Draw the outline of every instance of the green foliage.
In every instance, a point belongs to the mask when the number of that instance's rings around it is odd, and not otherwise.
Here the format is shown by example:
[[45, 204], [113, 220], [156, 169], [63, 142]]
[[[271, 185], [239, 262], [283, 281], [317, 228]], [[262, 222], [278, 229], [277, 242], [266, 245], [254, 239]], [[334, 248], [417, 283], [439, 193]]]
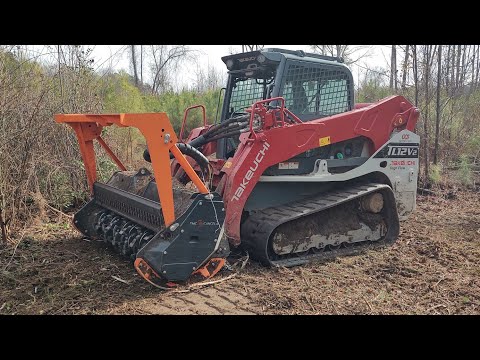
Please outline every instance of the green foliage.
[[365, 103], [371, 103], [379, 100], [391, 95], [389, 88], [385, 86], [378, 86], [373, 83], [369, 82], [362, 87], [357, 93], [356, 102]]
[[429, 177], [430, 181], [434, 184], [438, 184], [441, 182], [442, 178], [442, 168], [440, 164], [432, 164], [430, 167], [430, 172]]
[[45, 223], [44, 225], [46, 230], [55, 231], [62, 230], [66, 230], [70, 228], [71, 226], [69, 222], [60, 222], [56, 223]]
[[392, 94], [389, 88], [382, 77], [381, 69], [377, 69], [370, 72], [366, 74], [366, 75], [359, 85], [359, 88], [356, 94], [355, 102], [366, 103], [370, 103], [375, 102], [388, 96]]
[[103, 90], [104, 94], [104, 108], [107, 113], [125, 113], [144, 112], [146, 111], [142, 95], [139, 89], [131, 82], [130, 75], [122, 71], [120, 73], [107, 76]]
[[[206, 115], [208, 123], [214, 123], [217, 110], [218, 97], [221, 90], [209, 90], [203, 93], [198, 93], [192, 90], [184, 90], [179, 93], [171, 92], [167, 92], [161, 95], [144, 95], [144, 102], [147, 112], [166, 112], [176, 132], [179, 133], [185, 110], [189, 106], [201, 104], [205, 105], [206, 109]], [[187, 131], [199, 126], [202, 124], [203, 120], [201, 109], [195, 109], [190, 111], [187, 120]]]
[[99, 157], [98, 162], [97, 160], [98, 177], [101, 182], [107, 182], [115, 171], [118, 171], [116, 164], [107, 157]]
[[[57, 168], [56, 170], [48, 174], [44, 174], [42, 168], [37, 175], [38, 177], [39, 187], [42, 194], [48, 201], [49, 204], [59, 209], [67, 208], [73, 205], [75, 201], [84, 199], [86, 200], [88, 196], [88, 192], [85, 186], [87, 182], [82, 180], [80, 184], [84, 186], [78, 186], [76, 177], [72, 177], [72, 173], [69, 172], [67, 168]], [[83, 163], [78, 163], [79, 168], [83, 168]]]
[[457, 178], [463, 185], [468, 186], [473, 184], [473, 172], [471, 168], [468, 159], [468, 155], [467, 157], [464, 153], [460, 158], [460, 166], [456, 173], [457, 177]]
[[476, 134], [472, 134], [472, 137], [468, 140], [467, 145], [467, 146], [470, 151], [470, 153], [475, 157], [473, 158], [477, 160], [479, 155], [480, 155], [480, 133]]
[[[104, 105], [104, 112], [111, 113], [158, 112], [166, 112], [176, 132], [180, 131], [185, 109], [190, 106], [200, 104], [205, 105], [207, 118], [210, 122], [214, 121], [217, 110], [217, 106], [220, 89], [214, 90], [209, 90], [202, 93], [198, 93], [192, 90], [183, 90], [178, 93], [172, 91], [166, 92], [160, 95], [143, 93], [134, 85], [131, 76], [124, 72], [115, 74], [111, 74], [106, 77], [103, 89]], [[188, 130], [202, 125], [202, 113], [200, 109], [195, 109], [190, 112], [187, 120]]]
[[[179, 135], [185, 109], [191, 105], [205, 104], [207, 123], [213, 123], [217, 112], [218, 100], [220, 89], [207, 91], [200, 93], [193, 90], [183, 90], [178, 93], [171, 91], [160, 95], [143, 92], [134, 86], [132, 77], [124, 72], [107, 75], [103, 87], [104, 113], [166, 112], [178, 136]], [[122, 161], [129, 167], [134, 167], [142, 159], [142, 154], [145, 147], [145, 140], [139, 131], [135, 129], [126, 129], [114, 127], [104, 128], [102, 134]], [[192, 129], [203, 124], [203, 117], [201, 109], [192, 109], [188, 115], [184, 136], [186, 138]], [[108, 178], [115, 167], [110, 167], [110, 159], [99, 163], [99, 175]]]

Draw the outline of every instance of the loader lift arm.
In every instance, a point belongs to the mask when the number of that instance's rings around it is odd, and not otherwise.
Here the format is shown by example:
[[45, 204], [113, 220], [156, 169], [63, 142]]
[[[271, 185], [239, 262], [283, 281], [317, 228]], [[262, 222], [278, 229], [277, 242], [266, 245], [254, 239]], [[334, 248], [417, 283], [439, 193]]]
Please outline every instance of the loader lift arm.
[[93, 140], [97, 140], [120, 169], [126, 171], [125, 167], [101, 137], [102, 128], [106, 126], [117, 125], [121, 127], [133, 127], [138, 128], [145, 138], [150, 152], [153, 169], [159, 196], [165, 225], [169, 227], [174, 221], [174, 206], [172, 188], [172, 178], [170, 174], [170, 151], [195, 185], [200, 193], [208, 194], [209, 190], [198, 176], [176, 145], [178, 139], [166, 113], [157, 113], [127, 114], [121, 113], [119, 114], [61, 114], [55, 115], [56, 122], [69, 124], [75, 132], [78, 140], [82, 157], [85, 167], [87, 178], [91, 193], [93, 193], [93, 184], [97, 180], [96, 161]]

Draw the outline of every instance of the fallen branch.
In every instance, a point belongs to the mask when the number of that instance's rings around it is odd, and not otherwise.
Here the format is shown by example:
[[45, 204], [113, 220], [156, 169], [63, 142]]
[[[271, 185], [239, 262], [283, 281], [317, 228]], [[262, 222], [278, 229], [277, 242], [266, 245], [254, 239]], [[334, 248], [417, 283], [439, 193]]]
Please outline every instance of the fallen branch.
[[436, 282], [433, 286], [433, 288], [436, 288], [441, 281], [445, 280], [445, 277], [442, 277], [441, 279]]
[[363, 295], [362, 297], [363, 299], [368, 306], [371, 312], [373, 312], [373, 308], [372, 307], [365, 297]]
[[223, 278], [218, 280], [203, 282], [196, 283], [189, 285], [189, 288], [193, 287], [204, 286], [210, 285], [218, 283], [223, 282], [232, 278], [236, 276], [239, 273], [235, 273]]
[[[239, 270], [233, 274], [221, 279], [217, 280], [210, 281], [204, 282], [200, 282], [189, 285], [189, 288], [192, 287], [204, 286], [218, 283], [223, 282], [230, 279], [234, 277], [242, 270], [243, 270], [247, 263], [249, 259], [249, 255], [248, 251], [245, 258], [242, 262], [242, 264]], [[235, 266], [238, 262], [234, 265]]]
[[243, 261], [241, 266], [239, 270], [240, 271], [241, 269], [242, 271], [244, 267], [245, 267], [249, 260], [249, 254], [247, 251], [246, 254], [247, 252], [245, 260]]
[[437, 304], [439, 305], [436, 305], [428, 309], [427, 312], [431, 312], [430, 311], [440, 307], [443, 307], [447, 309], [448, 312], [448, 308], [447, 306], [442, 304]]
[[66, 214], [63, 212], [53, 207], [47, 203], [45, 203], [46, 206], [52, 210], [70, 219], [74, 218], [73, 217], [73, 216]]
[[128, 281], [124, 280], [119, 277], [112, 275], [111, 277], [115, 280], [126, 284], [128, 285], [131, 283]]
[[213, 281], [195, 283], [188, 286], [188, 288], [183, 290], [178, 290], [174, 287], [165, 287], [152, 283], [151, 284], [157, 288], [161, 289], [162, 290], [166, 290], [170, 291], [174, 293], [186, 293], [191, 292], [193, 287], [204, 286], [210, 285], [222, 282], [230, 279], [236, 276], [237, 274], [236, 272], [228, 277]]

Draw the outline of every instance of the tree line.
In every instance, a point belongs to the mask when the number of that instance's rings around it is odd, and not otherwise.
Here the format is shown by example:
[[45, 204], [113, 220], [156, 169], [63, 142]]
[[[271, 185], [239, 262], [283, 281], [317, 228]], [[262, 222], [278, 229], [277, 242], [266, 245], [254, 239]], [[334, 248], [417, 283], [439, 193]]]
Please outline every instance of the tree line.
[[427, 187], [440, 181], [443, 173], [450, 169], [459, 170], [457, 176], [462, 183], [472, 185], [474, 180], [474, 171], [479, 171], [480, 139], [480, 91], [479, 87], [480, 59], [480, 45], [389, 45], [390, 55], [383, 67], [368, 67], [368, 56], [372, 46], [330, 45], [312, 45], [311, 49], [322, 54], [344, 58], [346, 64], [352, 67], [358, 66], [362, 75], [356, 87], [356, 98], [358, 102], [372, 102], [393, 94], [403, 95], [420, 109], [421, 115], [416, 131], [421, 137], [421, 183]]
[[[151, 67], [151, 72], [142, 74], [145, 82], [151, 75], [155, 81], [142, 83], [141, 71], [138, 79], [133, 75], [124, 71], [117, 72], [112, 69], [97, 70], [91, 50], [85, 46], [47, 46], [40, 55], [24, 46], [0, 46], [0, 236], [5, 239], [7, 226], [21, 227], [36, 218], [43, 220], [52, 212], [78, 206], [88, 198], [88, 189], [75, 134], [69, 127], [54, 123], [54, 113], [167, 112], [175, 129], [179, 133], [185, 107], [200, 103], [205, 104], [210, 122], [215, 120], [222, 79], [211, 69], [199, 69], [192, 85], [174, 92], [172, 88], [173, 78], [168, 76], [173, 71], [160, 48], [150, 49], [156, 54], [153, 63], [160, 64], [158, 68]], [[122, 130], [110, 127], [104, 129], [103, 136], [126, 165], [132, 168], [140, 164], [145, 146], [145, 141], [135, 129]], [[107, 180], [116, 169], [101, 147], [97, 148], [98, 174], [103, 181]], [[201, 112], [192, 112], [188, 120], [189, 127], [199, 126], [202, 120]], [[145, 61], [150, 58], [144, 55]]]

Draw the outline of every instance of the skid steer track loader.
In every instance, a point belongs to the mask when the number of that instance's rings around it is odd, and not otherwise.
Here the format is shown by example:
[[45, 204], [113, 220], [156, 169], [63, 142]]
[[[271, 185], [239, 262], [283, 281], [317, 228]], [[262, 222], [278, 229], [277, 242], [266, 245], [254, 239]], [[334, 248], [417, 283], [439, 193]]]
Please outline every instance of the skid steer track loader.
[[[104, 239], [120, 252], [134, 260], [135, 269], [149, 282], [158, 286], [172, 286], [197, 274], [205, 278], [215, 275], [223, 266], [231, 250], [241, 248], [247, 250], [253, 258], [266, 265], [292, 266], [358, 252], [364, 249], [394, 242], [399, 235], [399, 225], [415, 208], [418, 167], [419, 137], [413, 131], [419, 116], [419, 110], [401, 96], [392, 96], [371, 104], [354, 104], [353, 78], [342, 59], [282, 49], [267, 49], [223, 57], [229, 74], [219, 123], [207, 124], [204, 106], [198, 105], [187, 109], [178, 139], [166, 113], [94, 115], [66, 114], [56, 116], [56, 121], [69, 124], [76, 132], [93, 199], [74, 216], [74, 226], [86, 236]], [[152, 163], [153, 174], [145, 168], [129, 172], [101, 138], [102, 127], [111, 125], [138, 127], [146, 139], [145, 160]], [[98, 141], [120, 168], [105, 185], [97, 182], [93, 140]], [[203, 126], [194, 128], [184, 140], [184, 132], [189, 111], [199, 107], [204, 111]], [[183, 187], [189, 182], [196, 186], [196, 193]]]

